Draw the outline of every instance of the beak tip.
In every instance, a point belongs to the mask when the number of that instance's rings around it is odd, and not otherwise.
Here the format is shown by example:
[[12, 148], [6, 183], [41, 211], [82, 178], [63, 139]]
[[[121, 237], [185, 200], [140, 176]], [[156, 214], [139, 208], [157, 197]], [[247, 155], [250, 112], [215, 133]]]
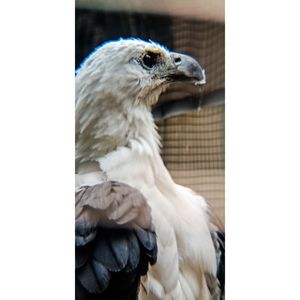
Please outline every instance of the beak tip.
[[195, 82], [195, 85], [198, 86], [206, 84], [206, 79], [205, 70], [203, 69], [201, 69], [201, 76], [199, 76], [200, 78], [199, 80]]
[[180, 57], [180, 61], [176, 64], [175, 73], [171, 74], [173, 81], [179, 81], [188, 82], [192, 83], [197, 86], [204, 85], [206, 82], [206, 78], [205, 71], [202, 67], [195, 59], [190, 56], [184, 54], [172, 53], [172, 57], [174, 62], [178, 57]]
[[206, 84], [206, 80], [204, 78], [203, 80], [195, 82], [194, 85], [197, 86], [203, 85]]

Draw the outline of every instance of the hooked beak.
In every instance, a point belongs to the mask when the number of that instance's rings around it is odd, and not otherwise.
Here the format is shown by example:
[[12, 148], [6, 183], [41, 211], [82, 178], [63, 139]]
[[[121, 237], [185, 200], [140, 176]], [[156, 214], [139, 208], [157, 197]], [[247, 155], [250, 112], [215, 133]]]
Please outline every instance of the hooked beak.
[[196, 60], [191, 57], [187, 55], [176, 53], [171, 53], [172, 64], [173, 66], [168, 72], [168, 74], [164, 77], [170, 82], [188, 82], [193, 83], [196, 85], [202, 85], [206, 83], [205, 71]]

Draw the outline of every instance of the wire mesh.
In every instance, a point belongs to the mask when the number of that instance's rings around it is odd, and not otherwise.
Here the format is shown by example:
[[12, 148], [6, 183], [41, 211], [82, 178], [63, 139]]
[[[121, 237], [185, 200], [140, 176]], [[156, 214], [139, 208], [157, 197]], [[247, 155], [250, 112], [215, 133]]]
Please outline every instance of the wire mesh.
[[224, 170], [225, 162], [224, 158], [225, 148], [224, 150], [225, 143], [224, 120], [225, 104], [205, 109], [188, 113], [161, 121], [158, 124], [159, 131], [162, 141], [162, 147], [161, 152], [163, 159], [175, 182], [191, 188], [206, 198], [209, 202], [220, 219], [224, 221]]

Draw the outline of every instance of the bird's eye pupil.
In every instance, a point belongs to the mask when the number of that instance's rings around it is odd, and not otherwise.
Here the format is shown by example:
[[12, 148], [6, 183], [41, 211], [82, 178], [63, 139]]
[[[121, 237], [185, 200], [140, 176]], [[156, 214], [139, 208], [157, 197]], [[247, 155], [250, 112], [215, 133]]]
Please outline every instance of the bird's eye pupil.
[[143, 63], [146, 67], [151, 68], [157, 63], [157, 55], [153, 53], [148, 52], [148, 53], [145, 54], [142, 59], [143, 61]]
[[181, 59], [178, 55], [177, 58], [176, 56], [174, 60], [175, 62], [176, 63], [180, 63], [181, 61]]

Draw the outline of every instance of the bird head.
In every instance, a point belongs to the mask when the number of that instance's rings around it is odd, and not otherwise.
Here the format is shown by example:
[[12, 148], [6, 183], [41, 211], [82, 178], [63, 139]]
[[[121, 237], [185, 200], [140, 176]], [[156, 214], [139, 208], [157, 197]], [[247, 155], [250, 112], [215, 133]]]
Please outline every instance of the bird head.
[[151, 106], [157, 102], [160, 94], [173, 82], [188, 82], [196, 84], [205, 84], [205, 74], [203, 69], [194, 59], [189, 56], [169, 51], [165, 48], [153, 42], [147, 42], [136, 39], [123, 39], [107, 43], [99, 47], [85, 60], [77, 71], [75, 80], [76, 96], [76, 160], [80, 162], [95, 160], [120, 146], [128, 145], [130, 140], [139, 136], [145, 136], [153, 149], [158, 148], [159, 140], [150, 111]]
[[145, 105], [149, 107], [157, 102], [160, 94], [173, 82], [189, 82], [198, 85], [205, 83], [205, 72], [195, 59], [187, 55], [169, 51], [162, 46], [151, 41], [147, 42], [137, 39], [121, 39], [121, 40], [109, 42], [96, 49], [82, 64], [77, 72], [76, 81], [76, 95], [77, 99], [82, 98], [84, 93], [93, 93], [94, 97], [98, 94], [111, 101], [119, 101], [120, 105], [124, 104], [124, 99], [128, 104], [128, 99], [132, 99], [130, 105]]

